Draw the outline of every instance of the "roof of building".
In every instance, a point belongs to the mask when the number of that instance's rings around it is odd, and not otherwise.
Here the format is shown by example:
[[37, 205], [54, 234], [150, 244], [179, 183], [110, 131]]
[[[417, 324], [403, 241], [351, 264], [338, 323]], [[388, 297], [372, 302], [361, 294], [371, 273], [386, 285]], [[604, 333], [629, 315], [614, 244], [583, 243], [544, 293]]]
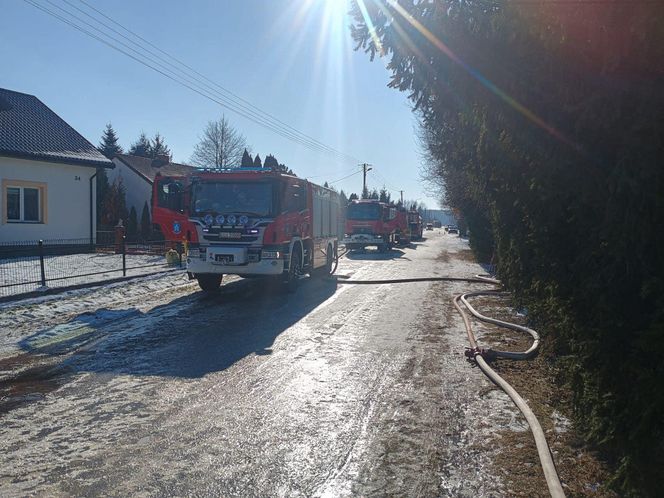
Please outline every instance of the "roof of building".
[[164, 176], [184, 176], [200, 170], [193, 166], [178, 163], [170, 162], [165, 163], [161, 161], [150, 158], [125, 154], [118, 154], [113, 158], [119, 160], [147, 181], [152, 184], [157, 174], [159, 173]]
[[97, 167], [113, 168], [113, 163], [104, 156], [88, 141], [37, 98], [31, 95], [0, 88], [0, 156], [17, 157], [52, 162]]

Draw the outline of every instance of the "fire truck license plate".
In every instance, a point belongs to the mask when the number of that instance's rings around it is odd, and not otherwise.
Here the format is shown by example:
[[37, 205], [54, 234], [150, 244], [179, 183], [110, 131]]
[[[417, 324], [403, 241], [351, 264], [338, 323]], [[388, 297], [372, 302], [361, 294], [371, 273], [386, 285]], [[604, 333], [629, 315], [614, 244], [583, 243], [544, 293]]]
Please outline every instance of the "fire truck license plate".
[[221, 238], [225, 238], [240, 239], [243, 235], [239, 232], [220, 232], [220, 236]]
[[234, 255], [226, 255], [216, 254], [215, 257], [215, 262], [221, 263], [224, 264], [232, 263], [234, 259]]

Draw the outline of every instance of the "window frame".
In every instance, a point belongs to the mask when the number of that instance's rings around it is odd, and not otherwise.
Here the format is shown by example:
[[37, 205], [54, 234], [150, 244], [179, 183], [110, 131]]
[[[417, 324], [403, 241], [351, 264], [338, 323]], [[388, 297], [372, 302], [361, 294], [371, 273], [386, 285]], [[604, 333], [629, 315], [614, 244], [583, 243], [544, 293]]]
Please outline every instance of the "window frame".
[[[28, 181], [3, 179], [2, 182], [2, 224], [47, 224], [47, 187], [46, 183]], [[37, 206], [38, 220], [25, 220], [25, 189], [32, 189], [37, 191]], [[9, 189], [19, 189], [19, 219], [9, 219], [8, 212]]]

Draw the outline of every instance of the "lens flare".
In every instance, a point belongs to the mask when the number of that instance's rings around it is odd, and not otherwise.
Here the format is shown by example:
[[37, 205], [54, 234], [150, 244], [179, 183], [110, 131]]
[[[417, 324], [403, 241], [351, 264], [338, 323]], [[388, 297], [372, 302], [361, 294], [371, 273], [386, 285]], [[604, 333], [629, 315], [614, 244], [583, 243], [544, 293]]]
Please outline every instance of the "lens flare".
[[[444, 43], [415, 18], [395, 0], [386, 0], [387, 4], [405, 20], [421, 33], [429, 42], [437, 48], [451, 60], [460, 66], [475, 79], [503, 101], [533, 123], [568, 145], [577, 148], [575, 144], [554, 127], [542, 119], [529, 109], [501, 89], [487, 78], [478, 70], [468, 64], [459, 57]], [[357, 0], [370, 33], [375, 33], [375, 28], [369, 17], [364, 5], [364, 0]], [[380, 0], [373, 0], [379, 8], [384, 9]], [[403, 40], [410, 46], [414, 46], [413, 41], [407, 38]], [[419, 56], [419, 50], [414, 53]]]

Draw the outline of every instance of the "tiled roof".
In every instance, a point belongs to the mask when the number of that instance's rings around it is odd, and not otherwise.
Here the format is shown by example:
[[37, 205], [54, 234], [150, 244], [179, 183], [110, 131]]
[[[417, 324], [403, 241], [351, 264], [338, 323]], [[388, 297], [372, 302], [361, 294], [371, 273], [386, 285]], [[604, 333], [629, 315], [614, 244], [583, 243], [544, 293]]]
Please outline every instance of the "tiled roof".
[[118, 154], [115, 157], [149, 182], [153, 184], [155, 176], [159, 173], [164, 176], [184, 176], [199, 170], [195, 167], [188, 165], [170, 162], [164, 164], [150, 158], [125, 154]]
[[0, 88], [0, 156], [8, 156], [95, 167], [99, 166], [113, 168], [113, 163], [104, 156], [88, 141], [37, 98], [34, 96]]

